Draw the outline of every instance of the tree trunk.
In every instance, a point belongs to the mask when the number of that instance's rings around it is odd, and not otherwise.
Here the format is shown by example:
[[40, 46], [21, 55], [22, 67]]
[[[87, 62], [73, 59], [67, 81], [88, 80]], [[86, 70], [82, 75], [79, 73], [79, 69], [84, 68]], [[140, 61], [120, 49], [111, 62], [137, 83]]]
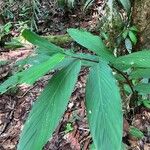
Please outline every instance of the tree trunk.
[[137, 45], [137, 49], [150, 49], [150, 0], [134, 0], [133, 9], [132, 20], [134, 25], [138, 27], [139, 32], [138, 37], [139, 35], [139, 40]]

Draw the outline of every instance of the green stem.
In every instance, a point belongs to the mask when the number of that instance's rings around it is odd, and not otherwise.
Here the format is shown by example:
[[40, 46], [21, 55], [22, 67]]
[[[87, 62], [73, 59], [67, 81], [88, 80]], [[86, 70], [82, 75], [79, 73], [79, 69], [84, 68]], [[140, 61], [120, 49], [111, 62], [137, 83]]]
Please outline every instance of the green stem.
[[[74, 54], [70, 52], [66, 52], [68, 53], [65, 52], [66, 55], [70, 56], [70, 57], [82, 60], [89, 61], [95, 63], [99, 63], [99, 57], [98, 56], [94, 56], [89, 54]], [[130, 81], [127, 75], [126, 75], [121, 71], [112, 65], [108, 65], [113, 69], [116, 70], [122, 77], [123, 75], [123, 77], [127, 82], [130, 87], [133, 94], [135, 93], [134, 88], [133, 90], [133, 85], [131, 81], [131, 79]]]

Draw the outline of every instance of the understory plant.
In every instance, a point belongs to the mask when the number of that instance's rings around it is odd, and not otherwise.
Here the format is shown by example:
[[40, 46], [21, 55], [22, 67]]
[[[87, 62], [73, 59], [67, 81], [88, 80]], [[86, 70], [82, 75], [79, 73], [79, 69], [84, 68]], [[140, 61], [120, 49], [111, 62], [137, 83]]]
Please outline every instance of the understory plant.
[[[78, 1], [76, 0], [57, 0], [58, 4], [61, 6], [68, 6], [69, 8], [73, 8]], [[95, 0], [83, 0], [80, 2], [84, 4], [83, 5], [84, 9], [86, 9], [90, 6], [91, 6], [94, 1]]]
[[[85, 97], [86, 113], [93, 142], [96, 150], [122, 150], [122, 144], [123, 123], [122, 102], [119, 87], [119, 82], [122, 81], [129, 87], [128, 93], [133, 94], [138, 93], [136, 101], [139, 99], [148, 99], [148, 95], [150, 92], [150, 84], [144, 80], [150, 77], [150, 50], [144, 50], [132, 53], [124, 56], [116, 57], [113, 55], [112, 51], [107, 48], [100, 37], [94, 35], [84, 30], [72, 29], [68, 29], [68, 34], [79, 44], [91, 51], [94, 54], [82, 53], [76, 53], [71, 49], [64, 49], [51, 43], [27, 29], [22, 32], [22, 36], [29, 42], [36, 46], [35, 55], [29, 57], [17, 63], [18, 66], [22, 68], [12, 76], [10, 77], [0, 85], [0, 95], [12, 88], [20, 84], [28, 84], [32, 85], [41, 77], [53, 70], [58, 70], [49, 81], [41, 94], [33, 105], [32, 109], [27, 119], [23, 128], [17, 148], [19, 150], [41, 150], [43, 147], [52, 136], [54, 131], [55, 130], [67, 107], [68, 102], [77, 80], [81, 67], [89, 67], [89, 74], [87, 78]], [[25, 65], [31, 66], [26, 69], [23, 69]]]
[[[23, 0], [17, 1], [19, 0], [2, 0], [1, 2], [0, 15], [0, 19], [3, 20], [3, 23], [10, 21], [15, 25], [13, 26], [17, 26], [17, 24], [26, 24], [31, 28], [37, 31], [38, 30], [38, 26], [37, 25], [39, 19], [40, 21], [40, 17], [46, 16], [46, 14], [45, 14], [41, 11], [41, 7], [40, 2], [39, 0]], [[30, 20], [29, 18], [30, 15]]]
[[[70, 8], [73, 8], [78, 1], [79, 0], [57, 0], [57, 1], [59, 5], [60, 6], [64, 6], [62, 7], [67, 6]], [[131, 5], [130, 0], [118, 0], [122, 5], [127, 12], [130, 12]], [[83, 3], [83, 10], [85, 10], [89, 8], [92, 4], [94, 1], [95, 0], [84, 0], [80, 1]], [[107, 0], [109, 4], [110, 3], [113, 3], [113, 0]]]

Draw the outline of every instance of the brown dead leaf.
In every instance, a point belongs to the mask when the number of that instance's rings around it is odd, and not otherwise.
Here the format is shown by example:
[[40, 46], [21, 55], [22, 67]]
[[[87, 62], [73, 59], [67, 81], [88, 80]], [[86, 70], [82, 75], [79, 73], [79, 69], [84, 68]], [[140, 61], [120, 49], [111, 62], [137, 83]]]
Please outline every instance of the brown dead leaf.
[[130, 127], [128, 122], [124, 117], [123, 122], [123, 137], [124, 137], [128, 134], [129, 130], [129, 126]]
[[67, 133], [64, 137], [64, 139], [68, 142], [66, 143], [70, 143], [71, 148], [77, 150], [81, 150], [81, 148], [79, 143], [78, 138], [75, 137], [73, 132], [69, 132], [71, 133]]

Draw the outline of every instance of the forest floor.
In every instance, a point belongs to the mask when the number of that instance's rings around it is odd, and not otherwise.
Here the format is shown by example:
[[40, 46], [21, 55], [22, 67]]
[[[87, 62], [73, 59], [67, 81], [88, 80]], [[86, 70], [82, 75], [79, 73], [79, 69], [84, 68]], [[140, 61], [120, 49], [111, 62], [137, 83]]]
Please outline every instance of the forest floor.
[[[67, 108], [65, 113], [53, 135], [53, 137], [46, 145], [43, 149], [46, 150], [86, 150], [90, 149], [92, 141], [90, 134], [86, 116], [86, 112], [84, 103], [85, 101], [85, 87], [88, 70], [87, 68], [83, 68], [80, 73], [79, 77]], [[16, 148], [21, 130], [26, 119], [31, 109], [32, 105], [37, 98], [52, 75], [52, 73], [47, 74], [32, 86], [22, 85], [15, 91], [4, 94], [0, 96], [0, 150], [16, 150]], [[137, 112], [128, 118], [124, 116], [124, 129], [123, 140], [127, 147], [132, 150], [150, 150], [150, 110], [147, 109], [141, 106], [138, 112]], [[54, 17], [50, 27], [40, 32], [44, 32], [47, 34], [62, 34], [66, 33], [66, 29], [70, 27], [90, 28], [96, 24], [97, 18], [93, 15], [86, 15], [86, 16], [78, 11], [78, 13], [73, 13], [64, 14], [68, 16], [58, 15]], [[23, 58], [31, 54], [33, 50], [32, 46], [22, 48], [15, 51], [1, 52], [0, 55], [0, 59], [12, 60], [15, 61]], [[8, 64], [0, 67], [0, 80], [4, 81], [13, 70], [12, 65]], [[138, 128], [144, 133], [144, 137], [142, 139], [138, 139], [130, 136], [129, 131], [129, 127], [131, 125]], [[84, 49], [79, 49], [79, 51], [84, 51]], [[66, 48], [69, 45], [65, 45]]]

